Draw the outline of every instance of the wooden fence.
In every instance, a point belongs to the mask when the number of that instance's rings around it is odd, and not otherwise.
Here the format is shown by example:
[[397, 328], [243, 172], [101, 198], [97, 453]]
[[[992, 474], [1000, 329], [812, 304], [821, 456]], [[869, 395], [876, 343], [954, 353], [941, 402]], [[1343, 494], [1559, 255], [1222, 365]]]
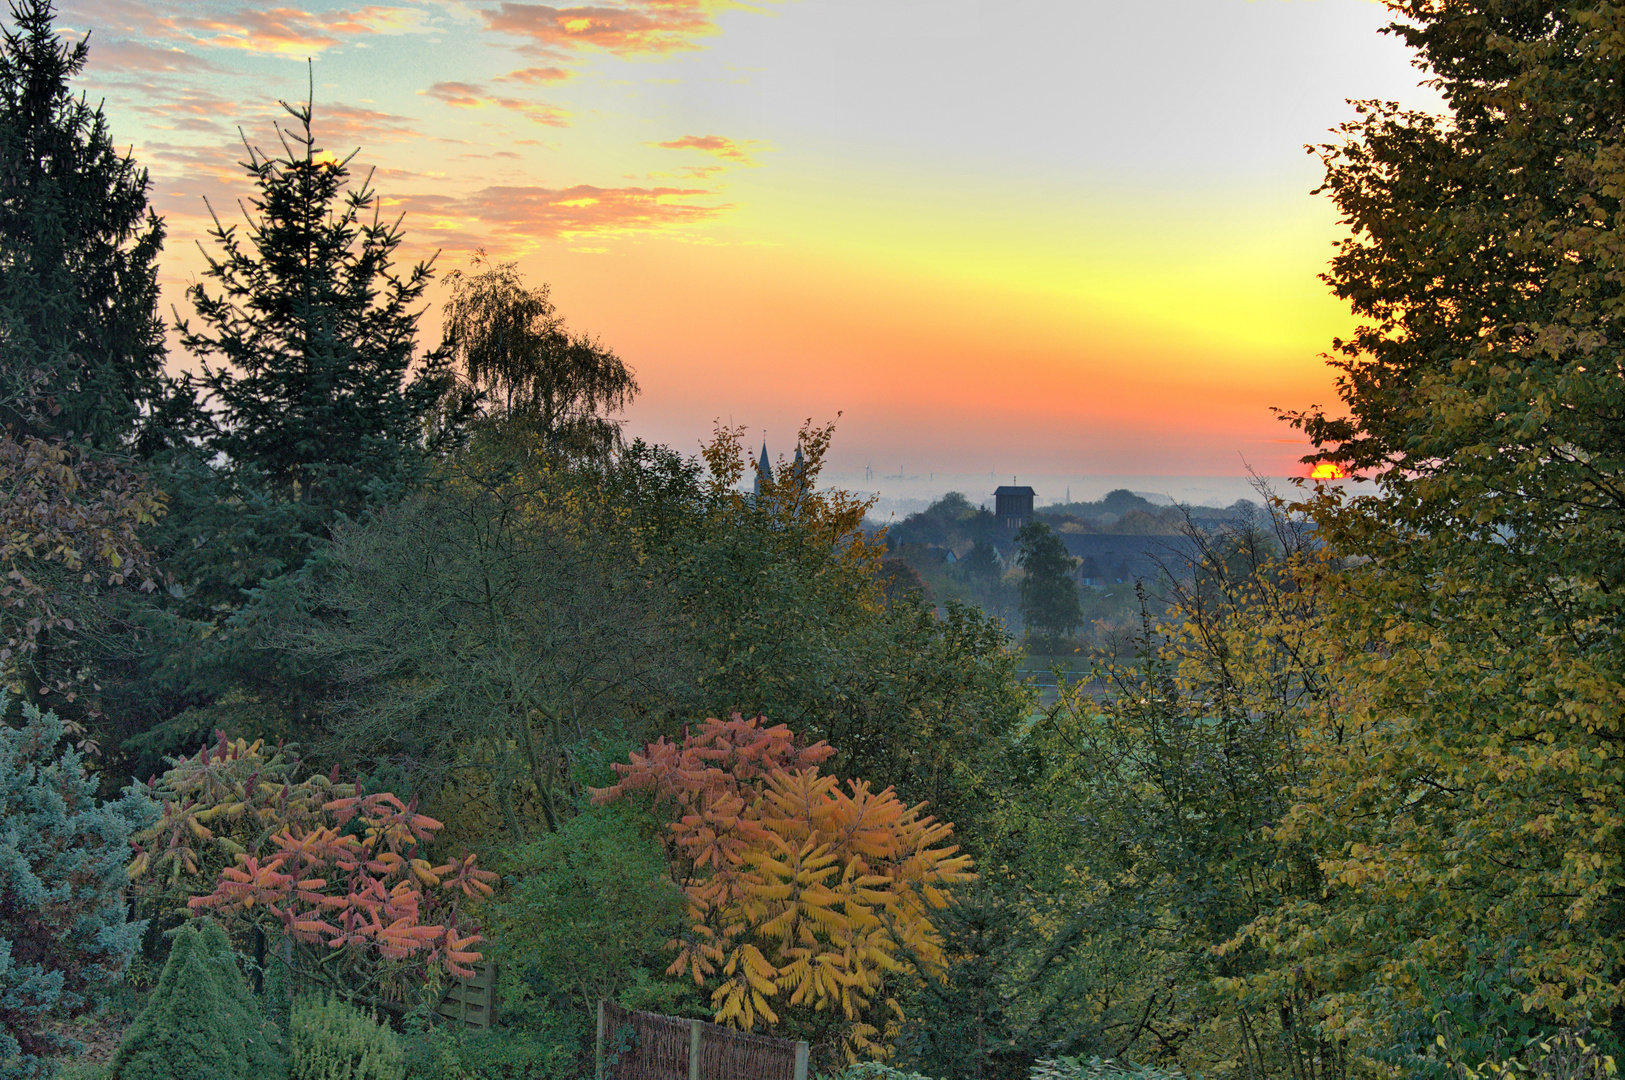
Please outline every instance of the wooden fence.
[[490, 1027], [495, 1018], [497, 1002], [497, 970], [495, 961], [485, 961], [474, 965], [474, 974], [469, 977], [458, 977], [449, 984], [435, 1011], [439, 1015], [466, 1027], [485, 1029]]
[[807, 1080], [809, 1044], [748, 1033], [706, 1022], [625, 1009], [612, 1002], [601, 1001], [597, 1011], [596, 1080]]

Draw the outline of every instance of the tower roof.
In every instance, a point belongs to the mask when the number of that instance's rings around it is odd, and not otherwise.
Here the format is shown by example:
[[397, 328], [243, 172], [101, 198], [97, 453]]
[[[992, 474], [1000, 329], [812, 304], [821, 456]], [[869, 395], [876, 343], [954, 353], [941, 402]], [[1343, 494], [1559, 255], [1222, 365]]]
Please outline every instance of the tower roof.
[[766, 445], [764, 440], [757, 467], [753, 490], [755, 494], [760, 495], [764, 480], [769, 483], [774, 479]]

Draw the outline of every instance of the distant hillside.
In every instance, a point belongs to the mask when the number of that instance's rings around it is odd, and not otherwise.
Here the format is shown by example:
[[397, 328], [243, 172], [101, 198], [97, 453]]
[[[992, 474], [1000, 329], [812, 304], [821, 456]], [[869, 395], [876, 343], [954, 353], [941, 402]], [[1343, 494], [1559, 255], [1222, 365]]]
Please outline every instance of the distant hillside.
[[[1178, 507], [1158, 505], [1126, 489], [1119, 489], [1094, 502], [1075, 502], [1038, 508], [1035, 516], [1064, 536], [1100, 534], [1122, 536], [1178, 536], [1186, 522], [1185, 511]], [[963, 554], [980, 541], [1002, 549], [1012, 541], [988, 510], [972, 503], [964, 494], [952, 491], [927, 508], [887, 527], [888, 546], [917, 545]], [[1190, 512], [1202, 524], [1233, 520], [1247, 510], [1239, 503], [1227, 508], [1197, 507]]]

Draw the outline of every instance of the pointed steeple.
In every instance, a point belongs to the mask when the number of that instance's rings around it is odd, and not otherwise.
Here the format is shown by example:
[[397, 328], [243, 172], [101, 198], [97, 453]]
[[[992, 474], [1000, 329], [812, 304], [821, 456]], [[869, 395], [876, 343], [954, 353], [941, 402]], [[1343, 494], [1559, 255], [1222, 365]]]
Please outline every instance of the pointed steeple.
[[773, 475], [767, 449], [764, 440], [757, 468], [757, 473], [754, 483], [753, 494], [760, 496], [764, 480], [771, 483]]

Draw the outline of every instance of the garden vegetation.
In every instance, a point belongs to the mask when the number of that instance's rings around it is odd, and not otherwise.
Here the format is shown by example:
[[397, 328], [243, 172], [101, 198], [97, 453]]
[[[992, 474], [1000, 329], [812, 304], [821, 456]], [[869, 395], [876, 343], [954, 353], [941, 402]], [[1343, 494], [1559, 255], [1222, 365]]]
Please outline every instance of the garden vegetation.
[[[1625, 785], [1622, 769], [1625, 365], [1617, 337], [1625, 262], [1624, 5], [1550, 0], [1389, 0], [1394, 26], [1449, 105], [1442, 118], [1369, 102], [1320, 154], [1347, 232], [1325, 278], [1361, 322], [1336, 348], [1340, 401], [1289, 418], [1350, 481], [1187, 535], [1191, 555], [1145, 595], [1133, 644], [1042, 701], [1002, 620], [971, 604], [930, 602], [863, 529], [865, 502], [819, 485], [835, 428], [808, 420], [791, 455], [758, 472], [737, 429], [721, 427], [698, 457], [624, 438], [619, 417], [639, 386], [611, 345], [568, 325], [544, 286], [482, 256], [451, 271], [442, 339], [423, 342], [418, 319], [439, 267], [395, 263], [410, 221], [390, 221], [357, 157], [323, 154], [321, 110], [289, 105], [270, 154], [246, 147], [246, 225], [217, 219], [176, 336], [198, 376], [168, 376], [155, 282], [164, 226], [146, 204], [151, 184], [69, 82], [94, 55], [56, 32], [49, 0], [15, 0], [0, 51], [0, 1047], [0, 1077], [409, 1077], [574, 1080], [590, 1075], [598, 1000], [810, 1042], [815, 1071], [849, 1080], [1231, 1077], [1239, 1078], [1610, 1076], [1625, 1033]], [[1020, 535], [1016, 594], [1036, 640], [1059, 641], [1084, 617], [1057, 537], [1038, 527]], [[448, 984], [496, 963], [499, 1008], [486, 1030], [464, 1030], [435, 1011]], [[111, 1055], [80, 1055], [99, 1023], [117, 1032]], [[963, 574], [992, 580], [993, 549], [977, 545]]]

